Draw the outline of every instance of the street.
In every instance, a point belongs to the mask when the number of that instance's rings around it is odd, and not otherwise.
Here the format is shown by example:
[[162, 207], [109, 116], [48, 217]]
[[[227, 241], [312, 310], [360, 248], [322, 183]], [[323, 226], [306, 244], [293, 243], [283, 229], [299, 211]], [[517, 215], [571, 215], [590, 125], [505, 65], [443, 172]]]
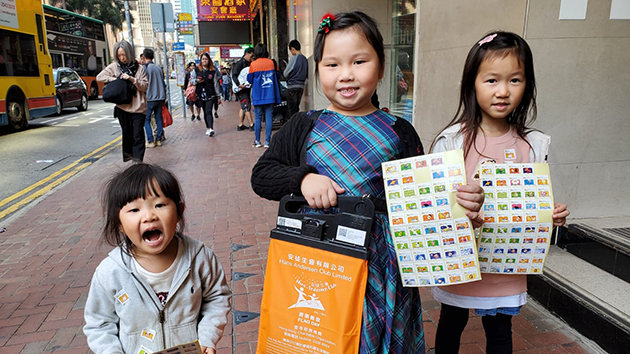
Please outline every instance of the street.
[[[55, 182], [60, 178], [64, 178], [66, 168], [71, 173], [82, 169], [82, 164], [93, 162], [105, 153], [113, 150], [120, 154], [119, 142], [117, 141], [98, 151], [92, 156], [87, 155], [120, 137], [120, 126], [117, 119], [113, 117], [114, 105], [100, 100], [90, 100], [88, 110], [80, 113], [74, 108], [64, 109], [61, 115], [30, 120], [28, 129], [18, 132], [12, 132], [8, 129], [1, 129], [0, 134], [0, 166], [2, 166], [2, 188], [0, 188], [0, 221], [36, 198], [24, 199], [33, 192], [55, 183], [50, 189], [63, 181]], [[182, 98], [181, 91], [176, 85], [175, 80], [169, 80], [173, 107], [181, 106]], [[26, 189], [41, 181], [47, 181], [31, 189], [26, 193]], [[9, 207], [21, 202], [20, 206], [7, 211]], [[56, 178], [50, 178], [55, 174], [60, 175]]]

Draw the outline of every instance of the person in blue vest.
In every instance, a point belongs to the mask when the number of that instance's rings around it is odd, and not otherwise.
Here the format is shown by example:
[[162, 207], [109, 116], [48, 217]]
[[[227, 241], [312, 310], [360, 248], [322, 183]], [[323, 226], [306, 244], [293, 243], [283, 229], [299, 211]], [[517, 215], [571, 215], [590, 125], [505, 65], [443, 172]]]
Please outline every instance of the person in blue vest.
[[269, 146], [272, 130], [272, 115], [274, 105], [281, 102], [280, 92], [276, 66], [272, 60], [268, 58], [268, 52], [265, 44], [259, 43], [254, 49], [254, 55], [256, 59], [250, 65], [247, 80], [251, 85], [251, 96], [255, 114], [255, 139], [253, 146], [258, 148], [261, 147], [260, 140], [261, 123], [263, 115], [265, 116], [266, 138], [264, 144], [265, 149]]

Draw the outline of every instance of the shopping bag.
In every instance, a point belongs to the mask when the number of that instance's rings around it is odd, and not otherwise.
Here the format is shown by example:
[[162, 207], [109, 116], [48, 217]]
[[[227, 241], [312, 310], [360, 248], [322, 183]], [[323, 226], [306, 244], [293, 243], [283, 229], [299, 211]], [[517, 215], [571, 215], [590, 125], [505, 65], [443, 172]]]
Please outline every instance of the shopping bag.
[[311, 354], [321, 353], [338, 354], [357, 354], [359, 346], [363, 306], [368, 273], [367, 262], [367, 249], [374, 213], [374, 206], [369, 199], [358, 197], [338, 197], [340, 213], [331, 215], [291, 213], [296, 203], [306, 204], [305, 199], [286, 196], [281, 200], [277, 227], [272, 230], [263, 291], [257, 353], [261, 354], [274, 353]]
[[185, 91], [185, 97], [191, 102], [195, 102], [197, 99], [196, 90], [196, 86], [189, 83], [188, 87]]
[[172, 116], [166, 104], [162, 105], [162, 119], [163, 127], [167, 127], [171, 125], [172, 125], [173, 121]]

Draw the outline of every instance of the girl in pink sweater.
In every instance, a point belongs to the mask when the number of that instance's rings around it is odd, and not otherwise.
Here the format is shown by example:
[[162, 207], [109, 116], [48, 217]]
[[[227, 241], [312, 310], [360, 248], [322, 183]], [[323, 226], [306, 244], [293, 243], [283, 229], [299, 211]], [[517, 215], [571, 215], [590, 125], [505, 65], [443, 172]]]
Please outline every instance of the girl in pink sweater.
[[[464, 149], [465, 164], [469, 183], [473, 183], [473, 177], [480, 163], [491, 160], [501, 163], [526, 163], [545, 162], [550, 141], [550, 137], [527, 127], [536, 117], [536, 90], [532, 55], [528, 44], [518, 35], [508, 32], [492, 32], [471, 47], [467, 57], [462, 77], [459, 107], [454, 119], [436, 138], [431, 147], [432, 153], [456, 149]], [[433, 297], [442, 304], [436, 337], [436, 354], [458, 353], [461, 335], [468, 321], [469, 309], [473, 309], [481, 317], [487, 340], [486, 353], [512, 353], [511, 319], [526, 302], [527, 283], [525, 275], [484, 274], [481, 281], [433, 288]], [[563, 226], [569, 213], [565, 204], [555, 203], [553, 215], [554, 226]]]

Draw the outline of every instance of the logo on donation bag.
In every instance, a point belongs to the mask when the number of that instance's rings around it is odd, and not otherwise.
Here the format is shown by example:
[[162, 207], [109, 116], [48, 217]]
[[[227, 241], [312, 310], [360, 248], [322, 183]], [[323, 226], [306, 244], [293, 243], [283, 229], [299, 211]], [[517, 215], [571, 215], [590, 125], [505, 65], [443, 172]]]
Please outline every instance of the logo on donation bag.
[[260, 324], [257, 353], [334, 354], [355, 354], [358, 350], [363, 302], [367, 278], [367, 261], [362, 259], [271, 238], [270, 244], [261, 310]]

